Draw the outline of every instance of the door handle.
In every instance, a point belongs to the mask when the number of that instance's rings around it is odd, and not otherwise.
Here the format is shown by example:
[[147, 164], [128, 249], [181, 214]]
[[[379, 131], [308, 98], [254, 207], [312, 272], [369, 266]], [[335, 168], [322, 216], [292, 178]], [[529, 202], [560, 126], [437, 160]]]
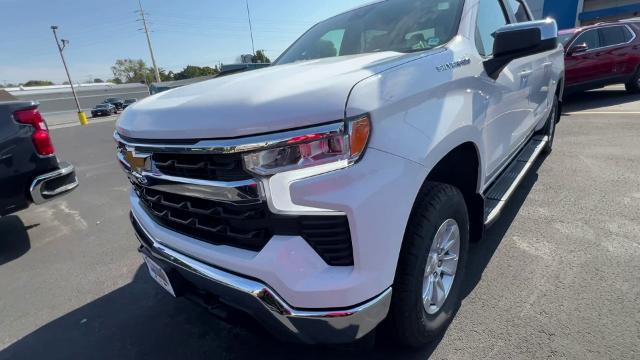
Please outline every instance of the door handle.
[[526, 77], [532, 74], [533, 72], [533, 70], [524, 70], [519, 73], [519, 75], [522, 77]]

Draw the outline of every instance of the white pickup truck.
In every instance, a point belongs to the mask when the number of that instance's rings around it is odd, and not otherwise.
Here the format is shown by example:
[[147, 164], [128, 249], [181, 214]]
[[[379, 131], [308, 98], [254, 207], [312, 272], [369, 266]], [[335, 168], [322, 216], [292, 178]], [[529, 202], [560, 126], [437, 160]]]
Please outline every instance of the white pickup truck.
[[275, 334], [309, 343], [342, 343], [357, 340], [382, 324], [401, 343], [418, 347], [444, 332], [458, 308], [469, 242], [481, 240], [485, 228], [497, 218], [512, 193], [539, 154], [550, 151], [561, 104], [564, 72], [563, 51], [557, 40], [557, 26], [553, 20], [533, 21], [523, 0], [387, 0], [364, 6], [320, 22], [304, 34], [268, 68], [226, 76], [148, 97], [127, 109], [118, 120], [115, 135], [119, 159], [132, 183], [131, 220], [141, 245], [140, 250], [154, 279], [175, 296], [187, 296], [210, 304], [224, 304], [250, 313]]

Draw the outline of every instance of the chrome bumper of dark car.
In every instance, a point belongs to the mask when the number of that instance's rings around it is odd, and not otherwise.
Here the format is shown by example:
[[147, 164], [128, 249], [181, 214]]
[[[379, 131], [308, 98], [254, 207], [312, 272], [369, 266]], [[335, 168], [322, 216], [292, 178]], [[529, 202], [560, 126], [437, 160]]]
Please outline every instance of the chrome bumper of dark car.
[[218, 297], [221, 302], [251, 314], [275, 335], [281, 338], [297, 340], [301, 342], [313, 344], [348, 343], [363, 337], [374, 329], [387, 315], [390, 306], [392, 289], [390, 288], [374, 298], [362, 304], [345, 309], [319, 310], [301, 310], [291, 307], [270, 287], [258, 281], [239, 276], [204, 263], [177, 252], [157, 242], [131, 213], [131, 220], [137, 237], [141, 244], [140, 251], [146, 255], [151, 256], [162, 265], [178, 272], [183, 280], [193, 284], [197, 284], [198, 288]]
[[73, 190], [78, 186], [78, 181], [75, 173], [75, 169], [73, 165], [65, 162], [61, 162], [59, 169], [39, 176], [34, 179], [30, 187], [30, 194], [33, 202], [37, 205], [44, 203]]

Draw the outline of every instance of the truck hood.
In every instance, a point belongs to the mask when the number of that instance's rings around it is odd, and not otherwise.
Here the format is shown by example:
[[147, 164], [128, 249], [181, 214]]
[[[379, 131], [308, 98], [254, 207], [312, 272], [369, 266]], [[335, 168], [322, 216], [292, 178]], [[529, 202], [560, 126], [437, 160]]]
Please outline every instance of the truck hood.
[[393, 66], [409, 55], [392, 52], [375, 53], [316, 60], [276, 66], [217, 78], [185, 87], [175, 89], [149, 97], [128, 107], [117, 122], [117, 131], [124, 136], [141, 139], [208, 139], [237, 137], [301, 127], [343, 119], [347, 98], [353, 86], [359, 81]]

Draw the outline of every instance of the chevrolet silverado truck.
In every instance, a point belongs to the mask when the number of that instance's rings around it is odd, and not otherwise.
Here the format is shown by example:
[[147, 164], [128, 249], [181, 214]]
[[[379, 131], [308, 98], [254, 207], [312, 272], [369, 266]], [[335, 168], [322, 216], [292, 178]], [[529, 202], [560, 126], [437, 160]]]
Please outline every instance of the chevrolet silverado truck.
[[8, 101], [0, 103], [0, 216], [4, 216], [26, 208], [31, 204], [41, 204], [74, 190], [78, 183], [73, 164], [61, 162], [57, 159], [52, 141], [45, 121], [39, 111], [37, 103], [28, 101]]
[[221, 77], [148, 97], [128, 108], [116, 123], [117, 155], [132, 184], [130, 218], [140, 243], [139, 249], [153, 278], [172, 295], [199, 299], [202, 304], [229, 306], [250, 313], [274, 334], [308, 343], [348, 343], [366, 336], [380, 325], [401, 343], [417, 347], [440, 335], [452, 320], [461, 300], [461, 289], [470, 241], [481, 241], [485, 228], [495, 221], [538, 155], [551, 152], [562, 95], [564, 70], [563, 49], [557, 38], [557, 24], [552, 20], [533, 21], [525, 2], [513, 0], [388, 0], [361, 7], [316, 24], [296, 41], [268, 68]]

